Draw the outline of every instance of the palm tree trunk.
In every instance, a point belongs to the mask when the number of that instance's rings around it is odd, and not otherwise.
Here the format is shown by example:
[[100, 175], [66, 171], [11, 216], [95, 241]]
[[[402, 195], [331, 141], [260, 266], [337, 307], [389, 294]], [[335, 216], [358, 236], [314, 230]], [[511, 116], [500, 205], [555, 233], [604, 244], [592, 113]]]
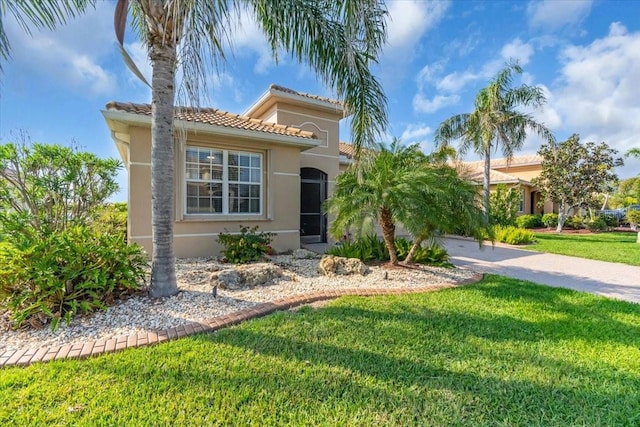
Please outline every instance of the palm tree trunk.
[[414, 240], [413, 244], [406, 257], [404, 261], [404, 264], [409, 264], [413, 263], [413, 259], [417, 250], [420, 246], [422, 242], [424, 239], [421, 237], [416, 237]]
[[487, 224], [489, 224], [490, 218], [490, 150], [485, 150], [484, 165], [483, 188], [483, 203], [485, 214], [485, 219]]
[[150, 47], [150, 57], [153, 65], [152, 86], [152, 116], [151, 179], [153, 248], [150, 293], [151, 297], [162, 297], [177, 294], [177, 287], [175, 269], [175, 258], [173, 245], [174, 199], [174, 128], [173, 130], [176, 59], [176, 44], [164, 42], [159, 36]]
[[391, 211], [388, 209], [384, 208], [380, 210], [379, 216], [379, 220], [382, 231], [384, 241], [390, 257], [390, 263], [394, 265], [398, 265], [398, 261], [395, 249], [395, 227]]

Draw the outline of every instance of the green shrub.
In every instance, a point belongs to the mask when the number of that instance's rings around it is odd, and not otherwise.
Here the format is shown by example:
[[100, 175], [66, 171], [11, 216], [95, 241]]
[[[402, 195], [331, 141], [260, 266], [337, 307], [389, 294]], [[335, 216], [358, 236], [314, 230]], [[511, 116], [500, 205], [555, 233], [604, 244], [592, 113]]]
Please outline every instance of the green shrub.
[[606, 231], [608, 227], [607, 223], [603, 217], [601, 217], [597, 216], [587, 221], [586, 224], [587, 229], [593, 232]]
[[[390, 258], [384, 242], [375, 235], [371, 235], [354, 241], [345, 241], [329, 249], [326, 254], [350, 258], [358, 258], [364, 262], [377, 261], [388, 261]], [[451, 266], [449, 260], [449, 256], [446, 250], [436, 245], [431, 246], [421, 246], [416, 250], [413, 261], [416, 263], [437, 266]], [[395, 243], [396, 253], [399, 260], [405, 260], [413, 244], [413, 241], [403, 238], [396, 238]]]
[[57, 328], [60, 320], [71, 321], [72, 317], [78, 313], [86, 314], [104, 308], [115, 300], [140, 291], [144, 287], [145, 269], [148, 260], [138, 245], [127, 245], [117, 233], [103, 233], [84, 226], [73, 226], [59, 232], [29, 241], [0, 242], [0, 304], [9, 311], [13, 326], [17, 328], [27, 325], [38, 327], [50, 321], [53, 329]]
[[605, 214], [600, 216], [605, 222], [608, 227], [617, 227], [620, 225], [620, 221], [618, 217], [616, 215], [606, 214]]
[[559, 219], [559, 218], [558, 214], [554, 213], [547, 213], [542, 216], [541, 222], [542, 220], [543, 225], [549, 228], [553, 228], [557, 227]]
[[514, 245], [529, 244], [535, 242], [535, 238], [532, 232], [528, 230], [516, 227], [511, 226], [505, 227], [497, 226], [494, 228], [496, 239], [500, 242]]
[[[421, 246], [415, 251], [413, 262], [428, 265], [445, 267], [449, 267], [453, 265], [449, 262], [449, 255], [445, 249], [437, 245], [425, 246]], [[410, 250], [413, 245], [413, 241], [402, 238], [396, 238], [395, 241], [396, 252], [399, 260], [405, 260]]]
[[521, 191], [520, 187], [508, 187], [504, 184], [498, 184], [495, 190], [490, 195], [490, 221], [492, 225], [506, 226], [515, 225], [518, 210], [520, 205], [521, 195]]
[[115, 233], [121, 236], [125, 241], [127, 237], [127, 203], [118, 202], [116, 203], [107, 203], [97, 208], [93, 214], [91, 224], [93, 228], [104, 233]]
[[575, 215], [567, 218], [564, 225], [569, 228], [576, 229], [576, 230], [586, 228], [586, 218], [583, 217], [579, 215]]
[[268, 232], [258, 232], [258, 226], [251, 228], [240, 225], [240, 234], [234, 234], [220, 233], [217, 240], [224, 248], [222, 252], [228, 262], [233, 263], [242, 264], [259, 260], [266, 254], [273, 253], [270, 244], [276, 234]]
[[636, 224], [636, 225], [640, 224], [640, 211], [634, 210], [631, 210], [627, 211], [626, 216], [627, 221], [631, 224]]
[[331, 248], [327, 252], [327, 254], [349, 258], [358, 258], [364, 262], [375, 261], [375, 260], [382, 261], [389, 260], [389, 255], [384, 242], [375, 235], [369, 235], [353, 241], [347, 240], [343, 241], [342, 243]]
[[531, 214], [526, 214], [520, 216], [516, 218], [516, 224], [518, 227], [527, 229], [543, 227], [542, 216], [538, 214], [533, 215]]

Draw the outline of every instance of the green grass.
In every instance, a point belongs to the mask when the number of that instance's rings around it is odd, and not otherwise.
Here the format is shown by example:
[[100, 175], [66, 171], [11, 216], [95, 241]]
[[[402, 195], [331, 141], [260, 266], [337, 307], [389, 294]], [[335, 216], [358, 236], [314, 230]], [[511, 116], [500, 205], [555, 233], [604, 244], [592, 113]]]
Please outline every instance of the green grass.
[[252, 425], [411, 426], [415, 425], [532, 426], [628, 426], [640, 424], [640, 305], [490, 275], [480, 284], [426, 294], [370, 298], [342, 298], [323, 308], [278, 313], [212, 334], [195, 336], [153, 347], [137, 349], [83, 361], [66, 361], [0, 370], [0, 425]]
[[543, 252], [567, 255], [597, 260], [622, 263], [632, 265], [640, 266], [640, 245], [636, 243], [637, 233], [613, 232], [605, 233], [577, 234], [535, 233], [537, 243], [526, 248]]

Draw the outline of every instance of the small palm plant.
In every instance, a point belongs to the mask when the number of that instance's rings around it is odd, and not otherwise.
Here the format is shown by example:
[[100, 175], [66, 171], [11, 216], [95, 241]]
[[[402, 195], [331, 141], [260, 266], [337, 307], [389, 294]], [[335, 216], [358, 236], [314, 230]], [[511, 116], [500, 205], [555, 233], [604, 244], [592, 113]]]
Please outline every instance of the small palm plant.
[[439, 156], [425, 156], [417, 145], [403, 146], [396, 138], [389, 147], [380, 144], [377, 149], [364, 152], [359, 168], [349, 170], [338, 176], [334, 193], [325, 203], [325, 211], [336, 216], [330, 227], [330, 232], [336, 237], [343, 235], [348, 230], [354, 231], [357, 236], [369, 235], [378, 224], [392, 264], [398, 264], [395, 247], [396, 225], [402, 225], [414, 238], [414, 245], [404, 262], [410, 264], [418, 247], [425, 241], [432, 241], [440, 234], [462, 228], [479, 237], [485, 225], [482, 212], [477, 200], [475, 186], [459, 177], [456, 171], [445, 164]]

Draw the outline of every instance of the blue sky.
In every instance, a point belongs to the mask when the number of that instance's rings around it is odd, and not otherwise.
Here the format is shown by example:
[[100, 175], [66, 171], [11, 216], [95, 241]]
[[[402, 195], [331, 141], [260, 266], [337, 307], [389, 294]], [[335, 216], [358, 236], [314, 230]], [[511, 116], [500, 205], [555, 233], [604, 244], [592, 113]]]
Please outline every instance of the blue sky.
[[[389, 100], [390, 127], [387, 138], [399, 137], [406, 143], [420, 143], [427, 153], [433, 149], [433, 132], [440, 122], [453, 114], [471, 111], [475, 94], [490, 80], [509, 58], [518, 59], [524, 70], [522, 82], [543, 87], [548, 101], [544, 108], [532, 113], [562, 140], [574, 133], [580, 134], [583, 141], [604, 141], [622, 152], [634, 146], [640, 147], [640, 0], [606, 1], [551, 0], [547, 1], [421, 1], [400, 0], [386, 2], [390, 12], [388, 45], [375, 70], [382, 82]], [[103, 1], [93, 11], [54, 32], [35, 32], [28, 37], [9, 16], [4, 22], [13, 50], [12, 59], [3, 65], [5, 74], [0, 77], [0, 142], [12, 141], [20, 128], [28, 131], [33, 141], [67, 144], [72, 140], [103, 157], [118, 155], [100, 111], [108, 101], [150, 102], [150, 91], [125, 68], [115, 45], [113, 29], [114, 1]], [[320, 83], [313, 72], [284, 55], [275, 63], [260, 31], [250, 18], [244, 17], [240, 26], [233, 33], [234, 47], [223, 70], [210, 78], [206, 105], [241, 114], [273, 83], [314, 94], [332, 96], [332, 91]], [[151, 75], [143, 45], [128, 33], [127, 48], [145, 74]], [[617, 172], [623, 178], [640, 174], [640, 160], [630, 159]], [[530, 136], [520, 154], [534, 154], [542, 141]], [[125, 172], [120, 175], [122, 190], [116, 199], [126, 200]], [[343, 126], [342, 140], [349, 141], [348, 126]]]

